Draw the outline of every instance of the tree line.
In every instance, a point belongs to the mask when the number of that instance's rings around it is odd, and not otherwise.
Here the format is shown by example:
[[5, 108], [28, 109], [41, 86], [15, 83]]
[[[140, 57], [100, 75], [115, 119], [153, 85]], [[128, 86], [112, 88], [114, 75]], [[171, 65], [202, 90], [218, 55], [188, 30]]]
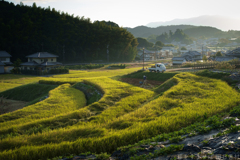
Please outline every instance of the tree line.
[[[6, 2], [3, 0], [0, 3], [0, 50], [5, 50], [13, 56], [12, 60], [19, 58], [26, 62], [25, 56], [38, 52], [45, 51], [59, 56], [58, 60], [62, 62], [91, 62], [100, 60], [105, 61], [109, 60], [110, 61], [131, 61], [136, 57], [138, 43], [136, 38], [129, 32], [125, 29], [118, 26], [116, 23], [112, 22], [99, 21], [91, 22], [89, 18], [86, 18], [72, 15], [59, 11], [54, 8], [44, 8], [38, 7], [34, 2], [32, 6], [27, 6], [22, 3], [15, 5], [12, 3]], [[107, 56], [107, 49], [109, 54]]]

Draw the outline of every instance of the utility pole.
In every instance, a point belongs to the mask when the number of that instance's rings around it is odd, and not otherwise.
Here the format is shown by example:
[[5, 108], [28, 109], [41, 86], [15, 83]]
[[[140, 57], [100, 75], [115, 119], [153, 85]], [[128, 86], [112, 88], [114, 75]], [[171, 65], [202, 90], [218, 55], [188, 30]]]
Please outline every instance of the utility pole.
[[143, 72], [144, 70], [144, 47], [143, 49]]
[[65, 63], [65, 49], [64, 51], [65, 45], [63, 45], [63, 63]]
[[108, 50], [109, 45], [108, 43], [107, 48], [107, 60], [109, 64], [109, 48]]

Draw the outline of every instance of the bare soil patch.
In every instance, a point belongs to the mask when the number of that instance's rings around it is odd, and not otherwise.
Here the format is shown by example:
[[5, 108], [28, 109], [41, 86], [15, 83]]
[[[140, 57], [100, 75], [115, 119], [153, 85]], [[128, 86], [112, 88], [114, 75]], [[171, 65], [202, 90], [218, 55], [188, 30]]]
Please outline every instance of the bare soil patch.
[[129, 78], [121, 78], [120, 81], [124, 82], [137, 86], [147, 89], [151, 89], [156, 87], [162, 84], [163, 82], [160, 81], [148, 80], [145, 81], [145, 84], [141, 84], [140, 82], [143, 82], [143, 79]]
[[3, 114], [15, 111], [16, 110], [23, 108], [28, 102], [13, 100], [2, 98], [0, 98], [0, 115]]

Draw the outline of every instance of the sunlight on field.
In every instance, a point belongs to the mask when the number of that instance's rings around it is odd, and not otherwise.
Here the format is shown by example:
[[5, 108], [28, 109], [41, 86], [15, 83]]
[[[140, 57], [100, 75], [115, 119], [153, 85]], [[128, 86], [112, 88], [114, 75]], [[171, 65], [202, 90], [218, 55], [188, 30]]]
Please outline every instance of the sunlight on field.
[[[125, 74], [135, 71], [130, 69], [123, 70], [105, 71], [97, 72], [73, 71], [65, 75], [56, 75], [52, 77], [43, 78], [39, 83], [46, 84], [58, 84], [60, 86], [50, 92], [50, 98], [38, 103], [29, 106], [24, 109], [0, 116], [0, 132], [1, 136], [0, 147], [0, 159], [30, 159], [49, 158], [69, 153], [76, 154], [80, 152], [93, 152], [97, 153], [106, 152], [110, 153], [118, 147], [125, 145], [132, 144], [144, 139], [163, 133], [174, 131], [193, 123], [197, 121], [197, 117], [209, 116], [226, 111], [239, 104], [240, 95], [223, 81], [199, 76], [188, 73], [183, 73], [177, 74], [162, 85], [169, 90], [160, 88], [158, 93], [108, 78], [110, 76]], [[80, 98], [80, 92], [64, 82], [73, 84], [82, 82], [93, 86], [105, 94], [99, 101], [84, 107]], [[138, 73], [134, 76], [139, 76]]]
[[70, 73], [69, 74], [55, 75], [52, 77], [57, 78], [82, 78], [99, 77], [105, 77], [103, 76], [107, 77], [118, 76], [124, 75], [130, 73], [131, 73], [140, 69], [142, 68], [137, 67], [139, 68], [122, 69], [106, 70], [101, 70], [95, 71], [97, 70], [91, 71], [82, 71], [70, 70]]
[[42, 78], [40, 77], [31, 76], [23, 75], [6, 74], [2, 75], [0, 75], [0, 92], [10, 89], [15, 87], [20, 86], [24, 84], [32, 83], [36, 83]]

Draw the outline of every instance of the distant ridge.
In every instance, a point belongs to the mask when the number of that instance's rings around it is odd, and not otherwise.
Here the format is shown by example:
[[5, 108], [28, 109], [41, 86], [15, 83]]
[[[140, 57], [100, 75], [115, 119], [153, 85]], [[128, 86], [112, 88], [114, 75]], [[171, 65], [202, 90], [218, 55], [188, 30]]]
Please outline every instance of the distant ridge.
[[164, 32], [169, 33], [170, 30], [175, 33], [176, 29], [181, 29], [186, 34], [190, 37], [195, 38], [204, 38], [202, 37], [209, 38], [227, 38], [232, 37], [236, 38], [240, 37], [240, 31], [232, 31], [234, 30], [227, 31], [223, 31], [214, 27], [204, 26], [183, 25], [182, 25], [173, 25], [169, 26], [160, 26], [156, 28], [152, 28], [144, 26], [140, 26], [133, 28], [124, 28], [126, 29], [133, 34], [136, 38], [138, 37], [147, 38], [152, 35], [158, 36], [164, 33]]
[[141, 37], [146, 38], [150, 36], [151, 35], [159, 35], [165, 32], [169, 32], [170, 29], [172, 31], [175, 32], [177, 28], [178, 29], [183, 29], [181, 30], [192, 28], [196, 26], [188, 25], [172, 25], [170, 26], [162, 26], [155, 28], [148, 27], [146, 26], [138, 26], [134, 28], [125, 28], [130, 32], [136, 37]]
[[223, 16], [213, 15], [204, 15], [202, 16], [185, 19], [175, 19], [170, 21], [162, 22], [152, 22], [147, 24], [146, 26], [149, 27], [156, 27], [170, 25], [186, 25], [205, 26], [209, 26], [214, 27], [220, 29], [224, 31], [233, 30], [240, 30], [240, 19], [235, 19]]

